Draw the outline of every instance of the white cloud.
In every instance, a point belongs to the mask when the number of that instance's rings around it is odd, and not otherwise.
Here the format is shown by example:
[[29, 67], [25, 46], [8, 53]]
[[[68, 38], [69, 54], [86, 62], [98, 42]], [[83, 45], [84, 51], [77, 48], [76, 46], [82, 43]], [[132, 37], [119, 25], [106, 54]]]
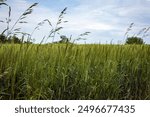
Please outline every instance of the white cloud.
[[[76, 30], [82, 30], [80, 29], [84, 30], [82, 29], [87, 30], [94, 30], [92, 31], [97, 30], [111, 30], [112, 28], [112, 26], [110, 25], [105, 24], [96, 22], [79, 22], [81, 23], [76, 23], [72, 24], [72, 31], [73, 29]], [[80, 27], [83, 26], [82, 28]], [[70, 28], [71, 30], [71, 27]]]

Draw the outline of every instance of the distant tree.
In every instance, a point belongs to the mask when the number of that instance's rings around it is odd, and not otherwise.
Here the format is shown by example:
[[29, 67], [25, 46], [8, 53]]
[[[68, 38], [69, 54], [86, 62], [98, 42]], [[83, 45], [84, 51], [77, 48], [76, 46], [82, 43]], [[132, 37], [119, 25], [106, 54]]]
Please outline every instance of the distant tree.
[[126, 44], [144, 44], [144, 42], [142, 38], [138, 37], [128, 37], [126, 40]]
[[[14, 35], [15, 36], [10, 36], [7, 38], [4, 34], [0, 34], [0, 43], [4, 43], [2, 44], [9, 43], [24, 43], [20, 40], [22, 39], [20, 39]], [[29, 43], [28, 41], [27, 43]]]
[[20, 39], [14, 35], [11, 39], [11, 42], [16, 43], [22, 43]]
[[52, 43], [71, 43], [69, 38], [64, 35], [61, 35], [60, 38], [62, 40], [54, 42]]
[[1, 43], [5, 43], [6, 41], [6, 36], [4, 34], [0, 34], [0, 41]]
[[61, 35], [60, 38], [62, 39], [58, 42], [61, 43], [68, 43], [69, 41], [69, 40], [65, 35]]

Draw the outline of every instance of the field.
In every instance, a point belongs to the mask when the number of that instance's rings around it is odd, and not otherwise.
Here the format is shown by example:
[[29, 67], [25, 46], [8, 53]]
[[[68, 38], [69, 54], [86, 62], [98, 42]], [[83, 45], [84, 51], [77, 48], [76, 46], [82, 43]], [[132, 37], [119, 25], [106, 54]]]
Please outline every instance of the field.
[[0, 49], [0, 99], [26, 99], [30, 100], [35, 99], [92, 99], [105, 99], [145, 99], [150, 99], [150, 45], [112, 45], [88, 44], [84, 45], [70, 44], [49, 44], [45, 45], [27, 44], [1, 44]]

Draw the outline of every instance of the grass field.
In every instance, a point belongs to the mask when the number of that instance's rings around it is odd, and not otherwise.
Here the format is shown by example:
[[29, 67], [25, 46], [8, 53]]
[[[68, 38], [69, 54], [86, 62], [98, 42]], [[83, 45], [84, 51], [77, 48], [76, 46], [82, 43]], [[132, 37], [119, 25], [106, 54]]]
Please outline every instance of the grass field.
[[107, 45], [93, 44], [87, 45], [65, 44], [51, 44], [47, 45], [23, 44], [5, 44], [0, 46], [0, 99], [66, 99], [150, 99], [150, 45]]

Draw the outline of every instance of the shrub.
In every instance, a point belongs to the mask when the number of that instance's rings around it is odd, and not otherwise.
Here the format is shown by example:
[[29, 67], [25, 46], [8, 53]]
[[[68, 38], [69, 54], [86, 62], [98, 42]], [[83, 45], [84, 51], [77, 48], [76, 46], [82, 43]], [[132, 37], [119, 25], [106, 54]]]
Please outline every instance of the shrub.
[[6, 39], [6, 36], [2, 34], [0, 36], [0, 41], [1, 43], [5, 43]]
[[144, 42], [142, 38], [138, 37], [128, 37], [126, 41], [126, 44], [144, 44]]

